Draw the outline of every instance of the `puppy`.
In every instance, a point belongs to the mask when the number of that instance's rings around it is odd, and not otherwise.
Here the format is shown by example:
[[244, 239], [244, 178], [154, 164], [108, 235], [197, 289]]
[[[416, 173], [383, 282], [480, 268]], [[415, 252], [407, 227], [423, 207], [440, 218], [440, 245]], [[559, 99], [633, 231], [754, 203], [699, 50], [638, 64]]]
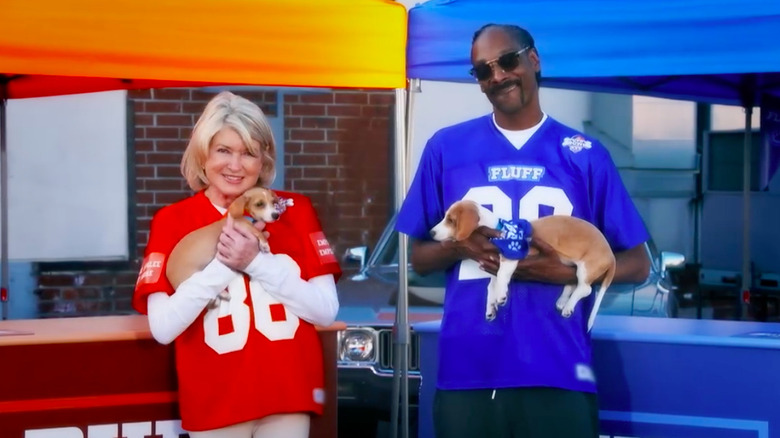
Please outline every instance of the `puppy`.
[[[531, 236], [537, 237], [546, 242], [555, 250], [563, 263], [576, 266], [577, 285], [565, 285], [562, 293], [556, 303], [556, 307], [565, 318], [571, 316], [577, 303], [591, 294], [591, 284], [603, 275], [604, 277], [588, 321], [588, 330], [591, 329], [605, 292], [611, 283], [615, 273], [616, 263], [614, 255], [606, 239], [598, 229], [587, 221], [569, 216], [549, 216], [531, 221], [521, 221], [518, 228], [506, 227], [506, 222], [499, 220], [493, 212], [472, 201], [464, 200], [455, 203], [449, 208], [443, 220], [431, 229], [431, 236], [438, 241], [452, 239], [459, 241], [466, 239], [479, 225], [502, 231], [502, 238], [507, 239], [513, 233], [519, 238], [508, 244], [519, 257], [515, 258], [508, 258], [502, 249], [497, 275], [490, 280], [486, 308], [486, 319], [491, 320], [495, 317], [498, 306], [506, 302], [509, 282], [520, 258], [528, 254], [534, 255], [538, 250], [529, 246]], [[492, 240], [498, 245], [497, 239]]]
[[[259, 241], [260, 250], [266, 253], [270, 250], [265, 234], [253, 226], [253, 221], [273, 222], [279, 218], [283, 204], [273, 191], [260, 187], [254, 187], [245, 192], [230, 204], [225, 217], [218, 221], [200, 228], [189, 233], [177, 243], [169, 257], [166, 269], [166, 275], [170, 283], [175, 289], [194, 273], [201, 270], [215, 257], [218, 240], [228, 216], [232, 217], [235, 225], [256, 236]], [[229, 301], [228, 294], [224, 290], [217, 298]], [[217, 301], [213, 300], [209, 305], [210, 309], [216, 307]]]

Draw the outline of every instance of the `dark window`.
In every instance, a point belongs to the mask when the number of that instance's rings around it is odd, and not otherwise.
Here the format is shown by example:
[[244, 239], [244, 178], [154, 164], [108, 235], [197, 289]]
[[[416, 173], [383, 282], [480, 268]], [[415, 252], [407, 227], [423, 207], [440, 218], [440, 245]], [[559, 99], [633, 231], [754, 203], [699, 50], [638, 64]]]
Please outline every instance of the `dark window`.
[[[709, 132], [708, 137], [708, 143], [706, 175], [707, 191], [743, 191], [743, 164], [744, 132]], [[759, 131], [754, 131], [751, 136], [752, 147], [751, 154], [751, 191], [758, 191], [760, 176], [760, 169], [761, 137]]]

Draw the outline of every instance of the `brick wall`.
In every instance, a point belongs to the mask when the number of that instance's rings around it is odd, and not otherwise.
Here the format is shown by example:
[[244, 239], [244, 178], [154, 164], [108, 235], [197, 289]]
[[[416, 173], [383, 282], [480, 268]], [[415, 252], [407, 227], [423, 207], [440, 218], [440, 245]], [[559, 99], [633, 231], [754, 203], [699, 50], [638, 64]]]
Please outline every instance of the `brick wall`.
[[[389, 91], [369, 90], [338, 90], [306, 94], [284, 94], [284, 139], [276, 138], [278, 144], [284, 142], [285, 188], [311, 197], [326, 234], [338, 256], [349, 246], [374, 244], [384, 227], [391, 210], [392, 117], [393, 93]], [[73, 316], [133, 313], [130, 302], [138, 268], [148, 237], [149, 224], [154, 213], [161, 207], [191, 195], [179, 171], [179, 164], [193, 125], [213, 94], [197, 89], [132, 90], [128, 94], [134, 116], [134, 195], [136, 223], [135, 248], [130, 265], [113, 263], [74, 263], [40, 264], [38, 275], [39, 312], [41, 317]], [[270, 116], [276, 116], [278, 93], [273, 91], [237, 92], [258, 104]]]

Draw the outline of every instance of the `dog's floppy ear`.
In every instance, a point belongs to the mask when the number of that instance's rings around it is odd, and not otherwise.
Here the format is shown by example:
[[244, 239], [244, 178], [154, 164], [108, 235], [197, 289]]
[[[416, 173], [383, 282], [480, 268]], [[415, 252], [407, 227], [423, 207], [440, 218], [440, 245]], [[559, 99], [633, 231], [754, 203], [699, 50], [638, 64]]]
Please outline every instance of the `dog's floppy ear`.
[[243, 217], [244, 213], [249, 198], [246, 194], [242, 194], [237, 198], [229, 205], [227, 214], [235, 218], [238, 217]]
[[455, 240], [460, 241], [467, 239], [478, 226], [479, 222], [479, 216], [477, 210], [466, 206], [461, 206], [456, 213], [457, 215], [455, 222], [456, 226], [455, 233]]

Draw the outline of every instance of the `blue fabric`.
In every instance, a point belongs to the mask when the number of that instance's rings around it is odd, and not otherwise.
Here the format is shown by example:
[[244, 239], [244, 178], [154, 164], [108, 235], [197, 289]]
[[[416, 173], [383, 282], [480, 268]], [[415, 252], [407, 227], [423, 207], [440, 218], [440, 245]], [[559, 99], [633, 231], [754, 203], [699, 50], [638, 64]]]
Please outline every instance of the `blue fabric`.
[[506, 258], [518, 260], [523, 259], [527, 256], [529, 249], [529, 240], [532, 235], [532, 229], [531, 225], [528, 221], [523, 219], [511, 221], [499, 219], [499, 225], [497, 229], [502, 233], [500, 237], [492, 238], [492, 243], [498, 247], [501, 252]]
[[[572, 215], [591, 222], [602, 231], [615, 252], [630, 248], [648, 240], [648, 233], [624, 186], [607, 150], [597, 141], [548, 118], [521, 149], [516, 149], [498, 130], [489, 115], [439, 130], [428, 142], [422, 154], [418, 170], [397, 218], [396, 229], [420, 240], [430, 240], [429, 230], [443, 218], [447, 207], [462, 199], [469, 199], [492, 210], [499, 218], [509, 221], [532, 220], [544, 214]], [[554, 305], [562, 290], [560, 285], [512, 281], [509, 286], [509, 298], [506, 305], [500, 307], [494, 321], [485, 321], [488, 275], [472, 260], [464, 260], [448, 268], [440, 344], [440, 366], [437, 387], [444, 389], [462, 389], [545, 386], [592, 392], [597, 389], [588, 372], [591, 362], [590, 339], [585, 329], [595, 293], [583, 300], [570, 318], [563, 318]]]
[[476, 30], [486, 23], [516, 24], [527, 29], [535, 39], [542, 63], [543, 84], [549, 87], [646, 95], [729, 104], [743, 104], [743, 93], [758, 106], [761, 92], [780, 96], [780, 47], [776, 36], [780, 27], [780, 2], [772, 0], [528, 0], [432, 0], [410, 9], [407, 51], [407, 76], [413, 78], [457, 82], [474, 82], [468, 72], [471, 67], [469, 56], [472, 37]]

